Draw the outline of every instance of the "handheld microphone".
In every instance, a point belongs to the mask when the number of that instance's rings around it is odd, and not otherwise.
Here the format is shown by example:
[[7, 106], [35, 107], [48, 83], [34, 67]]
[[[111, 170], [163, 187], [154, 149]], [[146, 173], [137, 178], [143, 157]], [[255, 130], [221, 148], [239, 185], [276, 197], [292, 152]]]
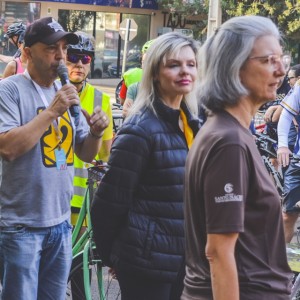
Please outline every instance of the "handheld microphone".
[[[68, 84], [70, 83], [68, 75], [68, 70], [66, 66], [62, 60], [61, 60], [57, 69], [57, 72], [59, 77], [62, 84], [63, 85]], [[80, 109], [79, 105], [72, 105], [69, 109], [71, 116], [75, 118], [75, 120], [79, 118], [80, 110]]]

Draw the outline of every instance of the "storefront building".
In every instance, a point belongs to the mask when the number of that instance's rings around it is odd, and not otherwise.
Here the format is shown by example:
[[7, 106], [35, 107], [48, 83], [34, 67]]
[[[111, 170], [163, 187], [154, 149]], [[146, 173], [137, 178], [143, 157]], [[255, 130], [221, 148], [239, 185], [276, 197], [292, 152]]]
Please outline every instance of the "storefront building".
[[10, 0], [10, 1], [0, 1], [0, 54], [10, 55], [15, 52], [15, 48], [9, 43], [5, 42], [4, 35], [8, 26], [15, 22], [21, 22], [28, 24], [41, 17], [51, 16], [57, 20], [67, 31], [83, 31], [93, 35], [96, 42], [96, 52], [95, 59], [92, 66], [92, 78], [111, 77], [119, 77], [122, 69], [124, 41], [119, 35], [121, 22], [125, 19], [129, 18], [134, 20], [137, 26], [137, 35], [128, 44], [126, 56], [126, 69], [139, 66], [140, 62], [140, 51], [143, 45], [147, 40], [152, 39], [165, 32], [175, 29], [189, 32], [189, 25], [180, 20], [175, 24], [172, 22], [168, 22], [168, 14], [165, 13], [158, 9], [156, 0], [56, 0], [50, 1], [38, 0], [24, 1]]

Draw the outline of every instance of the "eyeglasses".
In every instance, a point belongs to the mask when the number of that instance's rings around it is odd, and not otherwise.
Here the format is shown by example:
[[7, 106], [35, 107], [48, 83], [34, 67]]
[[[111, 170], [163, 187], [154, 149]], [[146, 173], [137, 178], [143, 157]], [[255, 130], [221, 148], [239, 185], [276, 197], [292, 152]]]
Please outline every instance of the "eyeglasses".
[[75, 63], [75, 64], [79, 62], [79, 59], [82, 63], [83, 64], [88, 64], [90, 63], [92, 59], [91, 56], [87, 55], [70, 54], [68, 54], [67, 57], [67, 61], [72, 62], [70, 63]]
[[294, 79], [296, 77], [288, 77], [288, 80]]
[[279, 63], [283, 64], [284, 67], [286, 67], [285, 60], [285, 55], [281, 55], [271, 54], [270, 55], [260, 56], [253, 57], [249, 57], [249, 59], [256, 59], [260, 60], [264, 63], [266, 63], [274, 67]]

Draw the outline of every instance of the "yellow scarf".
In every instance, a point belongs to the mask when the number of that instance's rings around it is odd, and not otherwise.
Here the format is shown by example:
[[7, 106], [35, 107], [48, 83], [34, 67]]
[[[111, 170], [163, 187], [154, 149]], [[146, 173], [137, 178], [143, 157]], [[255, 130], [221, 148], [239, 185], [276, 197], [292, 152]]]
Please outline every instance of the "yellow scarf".
[[180, 117], [182, 121], [183, 125], [183, 129], [184, 133], [187, 143], [189, 150], [194, 140], [194, 137], [193, 132], [191, 128], [188, 124], [186, 115], [185, 114], [181, 108], [180, 111]]

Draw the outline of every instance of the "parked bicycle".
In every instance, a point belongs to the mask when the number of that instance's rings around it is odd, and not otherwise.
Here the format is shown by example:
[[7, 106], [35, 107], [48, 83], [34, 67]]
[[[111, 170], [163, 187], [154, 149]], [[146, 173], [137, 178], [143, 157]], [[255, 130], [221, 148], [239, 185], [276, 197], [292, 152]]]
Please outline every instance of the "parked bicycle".
[[114, 134], [116, 134], [122, 125], [124, 120], [123, 115], [123, 108], [121, 104], [117, 103], [113, 103], [112, 105], [112, 109], [113, 125], [113, 130]]
[[271, 158], [277, 159], [277, 141], [276, 141], [272, 139], [267, 135], [263, 133], [257, 133], [259, 132], [255, 133], [256, 139], [256, 144], [260, 153], [265, 166], [269, 173], [272, 177], [276, 186], [278, 192], [281, 197], [283, 196], [284, 190], [284, 184], [282, 171], [281, 169], [277, 170], [275, 168], [271, 161]]
[[[272, 177], [279, 193], [282, 198], [283, 194], [283, 190], [284, 184], [283, 179], [283, 175], [281, 171], [277, 171], [273, 165], [270, 159], [277, 157], [277, 142], [264, 133], [257, 132], [255, 135], [256, 137], [256, 144], [260, 153], [264, 163], [269, 173]], [[292, 280], [292, 290], [290, 298], [292, 300], [300, 300], [300, 251], [299, 247], [300, 241], [300, 227], [297, 230], [297, 243], [292, 243], [287, 245], [287, 251], [288, 261], [291, 268], [294, 273]], [[291, 158], [298, 160], [296, 157]]]
[[[82, 299], [90, 300], [94, 299], [107, 300], [119, 299], [120, 295], [120, 291], [117, 280], [109, 273], [107, 268], [103, 264], [97, 252], [95, 244], [93, 240], [93, 233], [90, 215], [90, 206], [96, 189], [107, 169], [107, 165], [101, 162], [97, 162], [96, 166], [92, 167], [88, 169], [88, 183], [83, 205], [79, 213], [78, 219], [72, 234], [72, 244], [73, 260], [69, 278], [66, 300], [84, 300]], [[84, 222], [87, 224], [86, 229], [81, 237], [80, 234]], [[92, 292], [97, 295], [92, 298]]]
[[292, 289], [290, 299], [293, 300], [300, 300], [300, 246], [299, 248], [300, 242], [300, 227], [298, 227], [297, 230], [297, 243], [291, 243], [287, 245], [287, 252], [288, 262], [290, 267], [294, 274], [293, 278], [292, 279]]

